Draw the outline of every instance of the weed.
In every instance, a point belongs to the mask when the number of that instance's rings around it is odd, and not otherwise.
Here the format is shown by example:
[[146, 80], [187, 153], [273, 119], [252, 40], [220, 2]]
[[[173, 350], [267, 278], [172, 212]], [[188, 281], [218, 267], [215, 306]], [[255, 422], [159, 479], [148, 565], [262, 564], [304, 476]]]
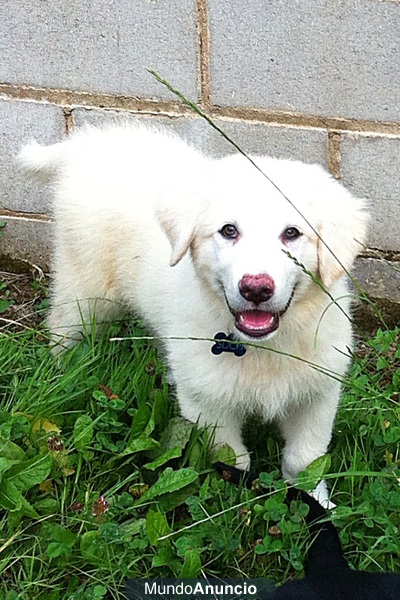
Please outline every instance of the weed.
[[1, 279], [0, 280], [0, 313], [1, 313], [14, 303], [14, 301], [10, 296], [10, 291], [7, 286], [6, 282]]
[[[102, 598], [121, 598], [125, 578], [146, 576], [196, 576], [200, 573], [225, 576], [267, 576], [279, 582], [301, 572], [309, 541], [304, 519], [306, 508], [300, 502], [284, 503], [286, 485], [279, 475], [279, 440], [265, 427], [252, 423], [250, 445], [268, 492], [261, 497], [256, 492], [231, 486], [213, 472], [210, 434], [178, 417], [176, 403], [166, 383], [163, 363], [149, 340], [129, 339], [115, 344], [107, 341], [119, 332], [115, 324], [95, 344], [90, 336], [57, 360], [51, 356], [44, 340], [33, 331], [3, 331], [0, 340], [0, 477], [0, 569], [4, 576], [0, 584], [0, 597], [50, 600]], [[346, 556], [354, 568], [399, 570], [400, 548], [398, 537], [400, 506], [400, 476], [398, 443], [400, 436], [398, 397], [400, 370], [399, 330], [380, 332], [355, 356], [335, 425], [332, 456], [317, 460], [300, 478], [300, 483], [308, 488], [327, 470], [338, 506], [333, 516], [345, 548]], [[123, 326], [131, 339], [144, 334], [136, 325]], [[216, 455], [224, 461], [233, 457], [228, 447], [221, 448]]]

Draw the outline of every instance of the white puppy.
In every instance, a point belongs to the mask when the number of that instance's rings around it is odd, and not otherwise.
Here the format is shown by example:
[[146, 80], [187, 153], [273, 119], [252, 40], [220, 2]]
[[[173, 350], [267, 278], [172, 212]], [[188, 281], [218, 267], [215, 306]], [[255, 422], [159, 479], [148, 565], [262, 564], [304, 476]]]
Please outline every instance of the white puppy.
[[[364, 201], [355, 198], [319, 166], [292, 161], [256, 157], [255, 162], [283, 191], [294, 206], [242, 155], [215, 160], [208, 159], [173, 135], [139, 126], [127, 125], [102, 129], [84, 129], [72, 135], [67, 141], [46, 148], [32, 143], [21, 152], [20, 161], [32, 173], [53, 180], [55, 225], [52, 304], [49, 321], [53, 338], [67, 342], [82, 332], [82, 317], [89, 321], [95, 308], [97, 322], [110, 319], [128, 308], [139, 314], [154, 334], [163, 338], [168, 362], [175, 381], [181, 414], [191, 420], [216, 426], [216, 442], [229, 444], [236, 452], [238, 465], [247, 469], [251, 458], [242, 441], [241, 429], [246, 414], [256, 411], [265, 420], [276, 419], [286, 443], [283, 453], [283, 475], [290, 478], [327, 450], [340, 394], [340, 378], [347, 370], [352, 334], [348, 317], [350, 302], [343, 269], [349, 269], [366, 236], [367, 216]], [[246, 351], [212, 353], [213, 342], [192, 338], [213, 338], [220, 331], [236, 340], [251, 342]], [[315, 275], [329, 291], [329, 297], [299, 264]]]

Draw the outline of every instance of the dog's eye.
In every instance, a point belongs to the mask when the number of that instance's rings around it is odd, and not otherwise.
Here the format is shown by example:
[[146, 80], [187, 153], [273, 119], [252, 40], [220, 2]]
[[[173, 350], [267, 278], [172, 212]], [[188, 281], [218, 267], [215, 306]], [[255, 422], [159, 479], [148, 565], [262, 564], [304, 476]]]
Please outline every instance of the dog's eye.
[[225, 224], [220, 231], [220, 234], [225, 238], [231, 239], [235, 239], [238, 237], [239, 233], [236, 227], [232, 224]]
[[283, 233], [283, 239], [286, 241], [291, 241], [295, 239], [296, 239], [302, 235], [300, 231], [295, 227], [288, 227], [290, 228], [285, 229]]

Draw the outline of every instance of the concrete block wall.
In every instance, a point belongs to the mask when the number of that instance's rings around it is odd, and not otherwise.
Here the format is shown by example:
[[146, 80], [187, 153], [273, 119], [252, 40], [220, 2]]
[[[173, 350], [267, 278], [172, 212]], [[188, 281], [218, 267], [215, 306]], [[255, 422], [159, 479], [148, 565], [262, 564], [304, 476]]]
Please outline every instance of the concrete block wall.
[[0, 5], [0, 220], [6, 222], [0, 242], [0, 268], [21, 269], [32, 263], [48, 270], [51, 244], [51, 219], [48, 208], [49, 191], [23, 180], [12, 161], [22, 144], [33, 137], [44, 144], [57, 141], [82, 124], [124, 119], [149, 120], [174, 129], [194, 145], [217, 157], [232, 152], [232, 148], [202, 119], [151, 76], [145, 68], [155, 69], [210, 116], [247, 151], [322, 163], [355, 193], [369, 198], [373, 215], [369, 247], [356, 264], [356, 273], [368, 293], [381, 300], [390, 321], [396, 322], [400, 314], [400, 183], [400, 4], [398, 0], [248, 0], [69, 0], [11, 0]]

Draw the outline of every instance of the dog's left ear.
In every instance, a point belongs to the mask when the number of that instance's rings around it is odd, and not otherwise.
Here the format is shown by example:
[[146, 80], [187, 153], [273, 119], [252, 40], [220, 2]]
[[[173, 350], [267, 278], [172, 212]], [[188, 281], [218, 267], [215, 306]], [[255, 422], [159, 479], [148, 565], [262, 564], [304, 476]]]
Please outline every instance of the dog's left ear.
[[322, 282], [327, 288], [346, 271], [350, 269], [355, 257], [362, 249], [366, 242], [369, 217], [366, 200], [355, 197], [338, 182], [332, 178], [330, 182], [329, 190], [325, 187], [325, 206], [318, 230], [321, 239], [317, 240], [319, 276]]
[[195, 236], [195, 219], [194, 208], [179, 209], [179, 207], [170, 206], [166, 207], [157, 207], [156, 213], [156, 217], [160, 225], [170, 242], [172, 251], [170, 259], [170, 266], [176, 266], [187, 252]]

